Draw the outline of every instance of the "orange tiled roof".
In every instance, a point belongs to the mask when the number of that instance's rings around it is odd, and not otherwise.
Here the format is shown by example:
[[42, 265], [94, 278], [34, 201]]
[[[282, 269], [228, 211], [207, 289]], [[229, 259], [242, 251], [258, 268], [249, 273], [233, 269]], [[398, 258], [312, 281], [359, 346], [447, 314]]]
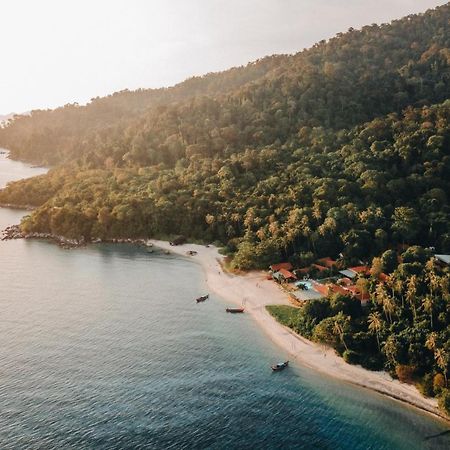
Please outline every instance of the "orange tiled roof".
[[339, 278], [338, 282], [346, 285], [347, 286], [352, 284], [354, 282], [350, 279], [345, 277], [340, 279]]
[[389, 277], [388, 275], [384, 273], [380, 273], [378, 276], [378, 280], [381, 282], [386, 282]]
[[350, 270], [356, 273], [363, 273], [367, 274], [370, 272], [370, 268], [368, 266], [362, 265], [364, 266], [359, 266], [351, 267], [347, 270]]
[[336, 261], [329, 257], [323, 257], [325, 258], [318, 259], [317, 262], [318, 263], [328, 268], [332, 268], [336, 263]]
[[293, 267], [291, 263], [289, 262], [284, 262], [282, 263], [274, 264], [270, 266], [270, 269], [273, 271], [280, 271], [280, 269], [291, 270]]
[[329, 292], [329, 286], [320, 283], [314, 282], [313, 283], [314, 290], [315, 290], [321, 294], [327, 296]]
[[279, 271], [279, 273], [281, 273], [285, 279], [296, 279], [296, 276], [291, 272], [290, 271], [283, 268], [282, 267]]
[[333, 291], [331, 292], [342, 294], [340, 295], [348, 296], [349, 294], [348, 290], [343, 287], [336, 284], [332, 284], [330, 287], [330, 289]]

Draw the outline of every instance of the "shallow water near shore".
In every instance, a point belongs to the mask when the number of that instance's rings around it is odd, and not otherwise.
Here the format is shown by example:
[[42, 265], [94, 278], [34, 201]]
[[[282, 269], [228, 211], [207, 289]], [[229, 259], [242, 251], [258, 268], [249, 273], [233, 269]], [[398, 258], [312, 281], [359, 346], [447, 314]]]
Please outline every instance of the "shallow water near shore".
[[[207, 291], [203, 274], [198, 266], [187, 259], [147, 253], [146, 249], [127, 245], [96, 245], [74, 250], [64, 250], [47, 242], [19, 240], [0, 242], [0, 408], [0, 448], [300, 448], [347, 449], [428, 449], [450, 448], [450, 435], [445, 433], [450, 426], [416, 410], [376, 394], [317, 374], [292, 361], [292, 368], [273, 374], [268, 365], [288, 357], [272, 344], [248, 316], [225, 314], [223, 301], [212, 294], [208, 301], [197, 305], [193, 299]], [[0, 228], [19, 222], [23, 212], [0, 208]], [[7, 160], [0, 163], [6, 166], [20, 164]]]

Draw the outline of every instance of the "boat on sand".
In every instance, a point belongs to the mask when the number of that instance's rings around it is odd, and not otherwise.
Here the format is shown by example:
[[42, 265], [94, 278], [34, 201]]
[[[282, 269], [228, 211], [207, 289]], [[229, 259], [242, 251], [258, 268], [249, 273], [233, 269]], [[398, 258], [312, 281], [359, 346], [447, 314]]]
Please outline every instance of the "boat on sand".
[[235, 308], [226, 308], [226, 312], [233, 313], [242, 313], [244, 312], [244, 308], [242, 307], [239, 307]]

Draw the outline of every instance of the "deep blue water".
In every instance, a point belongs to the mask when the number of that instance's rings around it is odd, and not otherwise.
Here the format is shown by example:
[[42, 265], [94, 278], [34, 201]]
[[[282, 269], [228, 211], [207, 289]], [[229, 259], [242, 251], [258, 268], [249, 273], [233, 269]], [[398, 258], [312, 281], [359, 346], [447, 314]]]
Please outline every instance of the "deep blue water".
[[[155, 448], [160, 449], [209, 448], [426, 449], [450, 448], [450, 435], [436, 436], [450, 428], [445, 424], [392, 400], [312, 372], [293, 362], [292, 368], [273, 374], [268, 365], [287, 356], [267, 339], [247, 315], [226, 315], [222, 300], [214, 296], [199, 306], [192, 300], [207, 291], [198, 266], [185, 259], [147, 253], [145, 249], [124, 245], [101, 245], [75, 250], [64, 250], [54, 245], [37, 241], [0, 241], [0, 448], [74, 448]], [[0, 227], [19, 222], [22, 212], [0, 209]], [[0, 180], [9, 164], [20, 174], [18, 163], [0, 160]]]

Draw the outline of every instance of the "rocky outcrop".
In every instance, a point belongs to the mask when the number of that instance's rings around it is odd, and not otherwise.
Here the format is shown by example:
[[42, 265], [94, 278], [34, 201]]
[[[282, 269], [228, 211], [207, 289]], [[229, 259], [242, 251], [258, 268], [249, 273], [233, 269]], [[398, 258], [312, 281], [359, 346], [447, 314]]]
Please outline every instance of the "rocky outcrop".
[[29, 233], [25, 233], [21, 230], [19, 225], [14, 225], [8, 227], [2, 231], [2, 236], [1, 240], [22, 239], [44, 239], [53, 241], [59, 245], [64, 248], [74, 248], [82, 246], [86, 244], [84, 238], [78, 239], [70, 239], [63, 236], [60, 236], [49, 233], [41, 233], [35, 232]]
[[24, 210], [31, 211], [35, 209], [36, 209], [36, 207], [31, 205], [25, 205], [6, 203], [0, 203], [0, 207], [2, 208], [6, 208]]
[[0, 233], [2, 233], [1, 240], [26, 239], [44, 239], [53, 241], [63, 248], [77, 248], [85, 245], [89, 243], [123, 243], [139, 245], [148, 247], [152, 247], [153, 245], [149, 240], [141, 238], [136, 239], [126, 238], [121, 238], [105, 239], [95, 238], [88, 241], [83, 237], [76, 239], [72, 239], [50, 233], [41, 233], [37, 232], [25, 233], [21, 230], [19, 225], [14, 225], [8, 227]]

